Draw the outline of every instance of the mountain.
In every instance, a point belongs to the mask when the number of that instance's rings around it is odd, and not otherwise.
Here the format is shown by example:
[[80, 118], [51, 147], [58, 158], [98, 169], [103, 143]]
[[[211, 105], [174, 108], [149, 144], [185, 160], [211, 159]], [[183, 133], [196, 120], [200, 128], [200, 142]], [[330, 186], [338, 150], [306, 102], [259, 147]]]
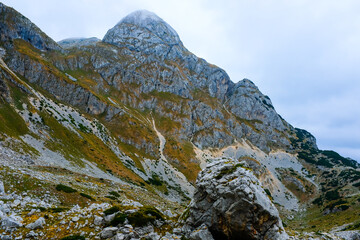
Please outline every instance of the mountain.
[[[288, 234], [296, 239], [315, 237], [321, 232], [335, 239], [348, 233], [339, 230], [359, 229], [358, 215], [360, 211], [359, 195], [360, 177], [359, 164], [334, 152], [317, 149], [316, 138], [307, 131], [293, 127], [277, 113], [269, 97], [263, 94], [252, 81], [245, 79], [234, 83], [224, 70], [199, 58], [186, 49], [176, 31], [156, 14], [143, 10], [134, 12], [124, 18], [106, 33], [103, 39], [67, 39], [56, 43], [20, 13], [0, 3], [0, 157], [1, 161], [0, 212], [3, 236], [54, 239], [80, 233], [88, 238], [112, 236], [129, 230], [127, 225], [117, 227], [127, 219], [133, 228], [141, 226], [138, 221], [147, 223], [157, 221], [146, 234], [157, 233], [156, 239], [166, 235], [170, 239], [183, 234], [194, 236], [187, 227], [186, 213], [193, 210], [187, 208], [190, 200], [197, 201], [192, 194], [198, 192], [201, 181], [196, 182], [199, 172], [207, 166], [227, 159], [240, 162], [243, 169], [251, 169], [250, 180], [255, 175], [273, 203], [261, 202], [266, 205], [273, 204], [279, 211]], [[33, 223], [37, 216], [40, 230], [23, 227]], [[231, 176], [233, 169], [220, 167], [220, 173]], [[203, 234], [215, 234], [208, 224], [209, 232]], [[138, 235], [145, 229], [135, 230]]]

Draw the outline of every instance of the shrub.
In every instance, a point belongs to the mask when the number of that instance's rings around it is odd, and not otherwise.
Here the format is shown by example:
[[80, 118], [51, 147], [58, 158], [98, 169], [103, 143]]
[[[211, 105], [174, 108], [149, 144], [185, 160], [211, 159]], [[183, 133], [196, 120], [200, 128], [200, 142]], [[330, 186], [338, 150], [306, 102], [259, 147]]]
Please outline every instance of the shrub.
[[266, 193], [270, 198], [271, 199], [273, 199], [271, 193], [269, 189], [264, 189], [264, 190]]
[[154, 222], [156, 219], [156, 217], [147, 215], [140, 211], [134, 213], [132, 213], [127, 217], [131, 225], [133, 225], [136, 227], [141, 227], [146, 225], [151, 222]]
[[69, 210], [69, 208], [63, 208], [59, 207], [61, 208], [50, 208], [50, 211], [54, 213], [57, 213]]
[[316, 163], [319, 165], [326, 166], [324, 167], [332, 168], [333, 167], [333, 163], [332, 165], [328, 160], [324, 158], [320, 158], [320, 160]]
[[93, 200], [91, 201], [96, 200], [91, 196], [89, 195], [84, 193], [80, 193], [81, 196], [89, 199], [89, 200]]
[[243, 167], [243, 164], [239, 163], [240, 164], [237, 164], [234, 166], [230, 168], [224, 169], [221, 170], [219, 174], [215, 177], [217, 180], [221, 179], [224, 175], [233, 173], [234, 172], [235, 172], [238, 167]]
[[125, 214], [121, 213], [117, 213], [114, 218], [110, 223], [110, 225], [115, 227], [116, 226], [125, 222], [126, 216]]
[[160, 211], [153, 207], [149, 206], [145, 206], [141, 208], [140, 209], [140, 210], [134, 213], [131, 213], [127, 218], [131, 224], [137, 227], [141, 227], [153, 222], [157, 219], [160, 220], [164, 220], [164, 218]]
[[116, 200], [118, 199], [114, 196], [110, 195], [104, 197], [111, 199], [112, 200]]
[[154, 174], [153, 173], [152, 178], [149, 178], [146, 182], [149, 184], [157, 186], [161, 186], [163, 185], [163, 181], [160, 179], [158, 175]]
[[313, 158], [311, 155], [306, 152], [298, 152], [298, 158], [299, 158], [309, 163], [314, 164], [316, 165], [317, 163]]
[[118, 206], [114, 206], [110, 208], [105, 210], [104, 213], [106, 215], [110, 215], [120, 211], [120, 210]]
[[69, 236], [59, 239], [62, 240], [85, 240], [85, 237], [84, 236], [76, 235], [71, 235], [73, 236]]
[[120, 194], [117, 192], [115, 191], [111, 191], [108, 193], [116, 197], [120, 197]]
[[325, 197], [325, 199], [331, 201], [331, 200], [335, 200], [340, 198], [340, 195], [338, 191], [336, 190], [332, 190], [334, 191], [330, 191], [326, 192]]
[[156, 219], [163, 220], [164, 220], [163, 214], [157, 209], [155, 207], [149, 206], [145, 206], [141, 208], [140, 207], [140, 211], [144, 212], [146, 214], [156, 217]]
[[62, 191], [66, 193], [73, 193], [78, 191], [68, 186], [62, 184], [58, 184], [57, 186], [56, 184], [56, 190], [58, 191]]
[[319, 206], [323, 203], [323, 199], [320, 197], [316, 198], [312, 203], [318, 205]]
[[343, 200], [338, 200], [340, 201], [336, 201], [335, 203], [330, 204], [327, 206], [325, 207], [328, 208], [331, 210], [332, 210], [336, 207], [340, 205], [346, 204], [347, 202]]

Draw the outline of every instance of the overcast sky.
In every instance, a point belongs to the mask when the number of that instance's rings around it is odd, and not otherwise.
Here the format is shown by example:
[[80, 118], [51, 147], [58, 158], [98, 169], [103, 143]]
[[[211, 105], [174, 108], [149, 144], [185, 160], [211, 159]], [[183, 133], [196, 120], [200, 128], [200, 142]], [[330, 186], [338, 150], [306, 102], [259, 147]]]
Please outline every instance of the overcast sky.
[[97, 37], [101, 39], [107, 31], [130, 12], [140, 9], [146, 9], [154, 12], [166, 21], [177, 31], [185, 46], [198, 56], [225, 69], [234, 83], [244, 78], [249, 78], [259, 87], [262, 92], [270, 97], [278, 113], [294, 126], [308, 130], [316, 137], [320, 148], [335, 150], [345, 156], [360, 160], [360, 1], [356, 0], [275, 0], [227, 0], [153, 0], [149, 1], [141, 0], [5, 0], [1, 2], [13, 7], [31, 20], [56, 41], [71, 37]]

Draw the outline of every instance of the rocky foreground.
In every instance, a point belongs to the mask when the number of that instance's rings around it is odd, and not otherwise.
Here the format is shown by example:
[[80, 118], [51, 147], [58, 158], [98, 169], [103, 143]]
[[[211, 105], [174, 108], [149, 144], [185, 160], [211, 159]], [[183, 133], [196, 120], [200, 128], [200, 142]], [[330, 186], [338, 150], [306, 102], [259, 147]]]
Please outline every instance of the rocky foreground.
[[[359, 239], [360, 235], [357, 231], [340, 231], [332, 233], [303, 233], [291, 232], [288, 236], [283, 226], [278, 211], [258, 180], [246, 163], [224, 158], [213, 160], [198, 176], [194, 197], [185, 211], [177, 207], [168, 209], [163, 205], [154, 206], [146, 205], [128, 198], [125, 190], [120, 189], [108, 193], [115, 201], [101, 203], [88, 194], [79, 194], [87, 200], [83, 204], [64, 205], [60, 193], [69, 198], [77, 198], [79, 187], [75, 188], [58, 183], [55, 192], [46, 189], [47, 185], [42, 182], [29, 181], [28, 184], [41, 186], [42, 194], [38, 192], [38, 188], [22, 191], [17, 190], [13, 191], [16, 184], [7, 186], [10, 182], [0, 182], [0, 205], [1, 239], [109, 239], [113, 240], [148, 239], [154, 240], [177, 239], [209, 240], [218, 239], [270, 239], [276, 240], [291, 239]], [[7, 168], [5, 172], [12, 173]]]

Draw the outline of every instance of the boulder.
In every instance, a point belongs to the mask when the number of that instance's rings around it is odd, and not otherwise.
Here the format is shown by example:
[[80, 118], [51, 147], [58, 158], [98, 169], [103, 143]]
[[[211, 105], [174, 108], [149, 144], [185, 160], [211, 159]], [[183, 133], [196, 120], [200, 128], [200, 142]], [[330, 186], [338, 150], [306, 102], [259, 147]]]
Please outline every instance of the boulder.
[[285, 232], [278, 211], [261, 186], [260, 182], [254, 175], [251, 170], [247, 168], [245, 162], [240, 162], [229, 159], [216, 159], [200, 172], [196, 184], [196, 190], [189, 211], [189, 217], [186, 222], [196, 229], [203, 225], [207, 226], [214, 239], [242, 239], [246, 240], [265, 239], [273, 240], [288, 239], [288, 235]]
[[99, 226], [103, 224], [104, 223], [104, 219], [101, 217], [96, 215], [94, 218], [94, 224], [95, 226]]
[[8, 217], [5, 215], [3, 215], [1, 219], [1, 226], [5, 228], [15, 228], [22, 227], [21, 221], [20, 223], [17, 219], [16, 219], [12, 217]]
[[45, 224], [45, 219], [42, 217], [41, 217], [34, 222], [27, 225], [26, 224], [26, 228], [34, 230], [34, 229], [38, 229], [43, 228], [43, 227]]
[[119, 228], [113, 227], [108, 227], [106, 228], [105, 228], [101, 231], [100, 236], [103, 239], [105, 239], [113, 237], [116, 233], [118, 229]]
[[195, 240], [214, 240], [213, 236], [212, 235], [209, 231], [207, 226], [204, 224], [203, 224], [191, 233], [190, 238], [190, 239]]

